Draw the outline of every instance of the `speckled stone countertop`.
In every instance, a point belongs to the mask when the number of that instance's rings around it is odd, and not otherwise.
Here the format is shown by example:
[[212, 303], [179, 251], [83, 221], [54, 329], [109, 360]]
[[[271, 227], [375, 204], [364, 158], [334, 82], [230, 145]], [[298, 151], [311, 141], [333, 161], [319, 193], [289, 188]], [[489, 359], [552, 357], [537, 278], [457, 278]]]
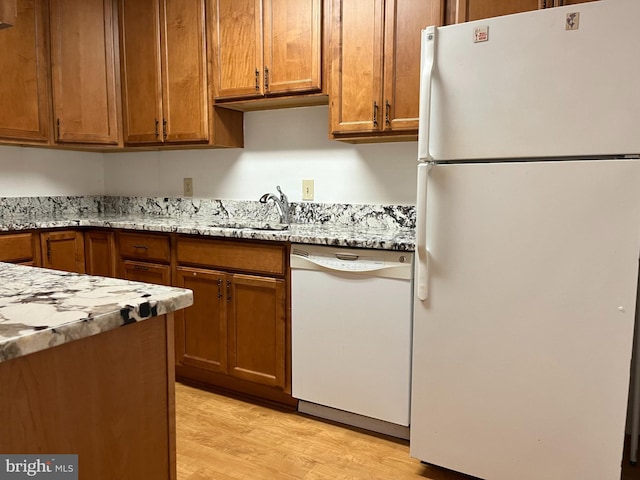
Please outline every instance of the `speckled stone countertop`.
[[24, 266], [0, 263], [0, 362], [8, 360], [120, 327], [132, 323], [188, 307], [194, 302], [191, 290], [102, 277], [84, 275]]
[[279, 215], [272, 202], [262, 203], [258, 201], [184, 197], [77, 196], [73, 197], [0, 197], [0, 231], [73, 227], [101, 227], [222, 237], [279, 241], [347, 247], [410, 251], [414, 249], [415, 207], [408, 205], [293, 202], [289, 204], [290, 225], [279, 225]]
[[147, 215], [110, 215], [89, 213], [81, 215], [73, 214], [38, 216], [0, 216], [0, 231], [13, 231], [33, 229], [72, 227], [101, 227], [156, 232], [163, 232], [220, 237], [263, 240], [362, 248], [408, 251], [414, 251], [414, 230], [410, 228], [387, 228], [383, 226], [369, 226], [361, 223], [352, 225], [330, 224], [293, 223], [288, 225], [250, 220], [233, 220], [195, 216], [191, 217]]

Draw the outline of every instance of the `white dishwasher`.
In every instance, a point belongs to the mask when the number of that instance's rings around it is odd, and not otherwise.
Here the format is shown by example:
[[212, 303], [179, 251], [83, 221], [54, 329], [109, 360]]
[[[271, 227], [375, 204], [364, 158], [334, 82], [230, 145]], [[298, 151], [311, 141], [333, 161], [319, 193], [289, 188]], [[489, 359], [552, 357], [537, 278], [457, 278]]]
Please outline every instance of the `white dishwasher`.
[[292, 393], [299, 401], [298, 411], [402, 438], [409, 435], [412, 319], [412, 275], [413, 253], [405, 252], [295, 244], [291, 251]]

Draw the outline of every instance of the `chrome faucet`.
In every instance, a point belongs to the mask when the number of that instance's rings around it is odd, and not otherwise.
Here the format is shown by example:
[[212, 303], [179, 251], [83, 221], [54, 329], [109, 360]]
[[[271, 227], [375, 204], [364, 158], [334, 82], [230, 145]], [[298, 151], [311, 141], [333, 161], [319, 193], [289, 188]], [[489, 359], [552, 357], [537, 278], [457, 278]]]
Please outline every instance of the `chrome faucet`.
[[277, 189], [280, 195], [280, 197], [272, 193], [266, 193], [259, 198], [260, 203], [266, 203], [271, 199], [274, 203], [280, 216], [280, 223], [290, 223], [289, 208], [289, 204], [287, 196], [283, 192], [279, 186], [276, 186]]

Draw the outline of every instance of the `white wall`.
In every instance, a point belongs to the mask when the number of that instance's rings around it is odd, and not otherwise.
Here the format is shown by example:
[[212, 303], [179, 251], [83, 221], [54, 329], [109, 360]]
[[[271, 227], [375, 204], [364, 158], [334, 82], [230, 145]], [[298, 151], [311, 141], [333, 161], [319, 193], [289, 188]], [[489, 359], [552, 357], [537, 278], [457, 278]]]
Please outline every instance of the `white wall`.
[[101, 194], [141, 196], [182, 196], [183, 177], [192, 177], [194, 181], [194, 196], [256, 201], [264, 192], [275, 192], [275, 186], [279, 184], [292, 201], [301, 201], [301, 179], [315, 179], [315, 202], [339, 203], [414, 204], [417, 142], [408, 142], [356, 145], [328, 140], [328, 107], [322, 106], [245, 113], [245, 149], [213, 149], [115, 153], [105, 154], [52, 149], [0, 146], [0, 196], [97, 195]]
[[104, 193], [103, 154], [41, 148], [31, 148], [16, 146], [0, 146], [0, 196], [5, 197], [31, 196], [84, 195], [100, 195]]
[[194, 182], [194, 196], [256, 201], [264, 192], [275, 192], [275, 186], [280, 185], [291, 201], [301, 201], [301, 179], [315, 179], [315, 202], [398, 204], [415, 204], [417, 142], [411, 142], [353, 145], [328, 139], [328, 107], [322, 106], [245, 113], [245, 149], [231, 149], [164, 151], [105, 154], [104, 179], [106, 193], [112, 195], [163, 196], [182, 196], [183, 177], [192, 177]]

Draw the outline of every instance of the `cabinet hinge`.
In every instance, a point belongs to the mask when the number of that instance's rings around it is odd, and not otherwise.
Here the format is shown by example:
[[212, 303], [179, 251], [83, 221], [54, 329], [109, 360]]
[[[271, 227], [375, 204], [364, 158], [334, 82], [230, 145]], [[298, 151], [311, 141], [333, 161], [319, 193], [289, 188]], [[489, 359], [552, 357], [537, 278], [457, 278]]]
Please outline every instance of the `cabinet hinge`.
[[264, 85], [265, 91], [268, 91], [269, 89], [269, 71], [267, 67], [265, 67], [264, 76]]
[[163, 118], [163, 141], [166, 141], [167, 137], [167, 123], [166, 119]]
[[260, 90], [259, 80], [260, 78], [260, 74], [258, 69], [256, 67], [255, 72], [255, 90], [258, 91]]

